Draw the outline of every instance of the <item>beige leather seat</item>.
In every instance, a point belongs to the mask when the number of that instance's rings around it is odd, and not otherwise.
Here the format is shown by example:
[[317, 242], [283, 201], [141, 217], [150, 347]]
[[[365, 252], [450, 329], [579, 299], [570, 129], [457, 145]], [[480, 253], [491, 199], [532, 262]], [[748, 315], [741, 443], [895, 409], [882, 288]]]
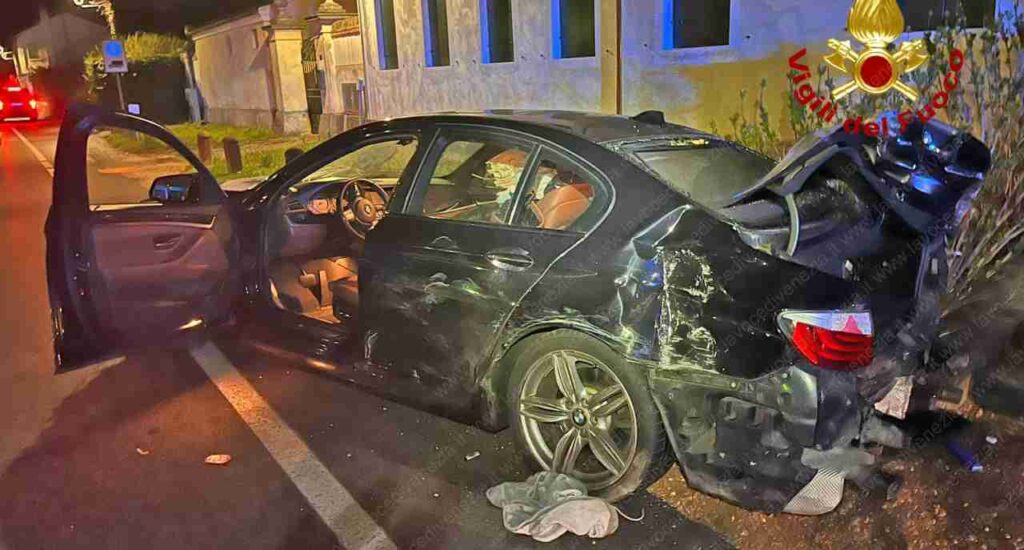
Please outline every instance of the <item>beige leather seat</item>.
[[337, 257], [310, 260], [302, 263], [297, 270], [292, 262], [281, 262], [278, 268], [272, 271], [272, 275], [279, 288], [279, 293], [284, 293], [286, 307], [304, 313], [308, 313], [336, 303], [348, 314], [353, 315], [358, 312], [358, 268], [356, 259], [349, 257]]
[[538, 219], [538, 228], [564, 230], [570, 227], [588, 208], [593, 197], [593, 189], [589, 184], [577, 183], [563, 186], [548, 192], [539, 200], [531, 204], [534, 213]]

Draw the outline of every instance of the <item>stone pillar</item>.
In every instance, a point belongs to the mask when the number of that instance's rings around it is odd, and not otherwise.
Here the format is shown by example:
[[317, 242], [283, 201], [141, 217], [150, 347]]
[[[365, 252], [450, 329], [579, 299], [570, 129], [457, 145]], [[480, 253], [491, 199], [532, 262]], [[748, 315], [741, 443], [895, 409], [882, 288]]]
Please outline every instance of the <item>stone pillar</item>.
[[275, 130], [279, 132], [292, 133], [309, 133], [310, 129], [304, 77], [302, 67], [302, 45], [304, 24], [288, 19], [277, 21], [266, 27], [271, 60], [272, 86], [274, 97], [273, 117]]
[[343, 117], [344, 108], [337, 77], [333, 38], [332, 34], [334, 24], [348, 15], [343, 8], [332, 0], [324, 0], [318, 7], [316, 15], [307, 18], [311, 35], [316, 36], [317, 44], [317, 61], [318, 69], [323, 71], [324, 77], [322, 93], [323, 111], [321, 116], [319, 130], [321, 135], [332, 136], [344, 130]]

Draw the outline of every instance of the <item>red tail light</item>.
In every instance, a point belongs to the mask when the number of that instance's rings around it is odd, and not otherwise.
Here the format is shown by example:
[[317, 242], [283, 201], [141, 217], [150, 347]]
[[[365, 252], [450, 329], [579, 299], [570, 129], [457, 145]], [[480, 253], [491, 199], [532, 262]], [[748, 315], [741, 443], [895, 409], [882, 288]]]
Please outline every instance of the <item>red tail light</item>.
[[801, 311], [785, 310], [778, 317], [780, 328], [791, 340], [798, 351], [811, 363], [822, 368], [837, 370], [850, 370], [866, 366], [872, 362], [874, 343], [872, 321], [869, 313], [863, 312], [817, 311]]

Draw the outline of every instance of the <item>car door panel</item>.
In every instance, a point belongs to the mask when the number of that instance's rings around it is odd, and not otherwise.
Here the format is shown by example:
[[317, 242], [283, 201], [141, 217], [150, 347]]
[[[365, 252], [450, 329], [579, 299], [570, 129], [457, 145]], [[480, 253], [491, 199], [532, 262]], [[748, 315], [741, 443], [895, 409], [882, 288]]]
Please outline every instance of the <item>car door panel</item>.
[[[575, 274], [562, 272], [557, 260], [584, 237], [584, 233], [509, 225], [514, 211], [502, 222], [477, 222], [448, 217], [444, 211], [430, 215], [412, 214], [428, 204], [436, 186], [431, 161], [441, 157], [440, 151], [429, 152], [404, 213], [391, 213], [369, 234], [360, 265], [361, 322], [364, 328], [366, 355], [375, 363], [444, 390], [424, 393], [423, 399], [450, 401], [462, 400], [471, 407], [482, 368], [494, 352], [503, 327], [523, 296], [544, 276], [571, 281]], [[437, 140], [435, 148], [462, 141], [475, 134], [457, 129]], [[517, 188], [532, 176], [539, 148], [534, 146]], [[430, 194], [422, 188], [432, 181]]]
[[209, 307], [203, 301], [217, 293], [219, 285], [228, 277], [230, 266], [226, 249], [216, 234], [209, 228], [172, 222], [134, 223], [122, 224], [101, 224], [91, 228], [96, 261], [96, 271], [106, 295], [110, 321], [114, 330], [122, 334], [141, 324], [154, 324], [158, 326], [182, 326], [195, 317], [196, 313]]
[[[235, 289], [233, 267], [239, 254], [232, 216], [223, 193], [204, 166], [166, 130], [154, 123], [94, 107], [78, 105], [69, 110], [61, 130], [55, 164], [54, 202], [47, 220], [47, 251], [51, 309], [53, 314], [56, 358], [59, 370], [75, 368], [127, 348], [174, 341], [176, 336], [226, 318]], [[165, 143], [196, 169], [197, 198], [184, 203], [147, 203], [108, 205], [89, 205], [89, 179], [99, 172], [87, 164], [87, 144], [96, 127], [131, 129]]]
[[[469, 389], [476, 379], [476, 369], [490, 354], [502, 327], [519, 300], [548, 269], [561, 253], [579, 240], [580, 234], [547, 232], [543, 237], [534, 230], [477, 224], [466, 224], [394, 214], [383, 220], [371, 234], [360, 265], [361, 318], [372, 335], [368, 353], [374, 362], [443, 387]], [[509, 249], [519, 249], [531, 258], [531, 265], [512, 269], [498, 265], [488, 257]], [[439, 397], [449, 401], [465, 395], [452, 390]]]

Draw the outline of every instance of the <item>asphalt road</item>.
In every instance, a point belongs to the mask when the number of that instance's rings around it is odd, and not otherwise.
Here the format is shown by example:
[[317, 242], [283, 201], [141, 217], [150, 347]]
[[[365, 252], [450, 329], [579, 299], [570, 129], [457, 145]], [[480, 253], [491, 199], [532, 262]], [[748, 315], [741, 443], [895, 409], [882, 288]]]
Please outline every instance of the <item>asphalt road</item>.
[[[53, 122], [0, 127], [0, 414], [0, 545], [10, 549], [63, 548], [534, 548], [542, 545], [504, 531], [499, 510], [488, 505], [483, 492], [498, 481], [524, 479], [529, 473], [514, 451], [509, 432], [493, 435], [365, 394], [345, 384], [297, 367], [292, 360], [224, 337], [199, 349], [134, 353], [118, 364], [101, 365], [57, 376], [53, 370], [44, 266], [43, 224], [51, 195], [51, 173], [57, 130]], [[621, 521], [619, 533], [597, 542], [568, 535], [545, 548], [721, 548], [729, 545], [700, 522], [683, 516], [653, 495], [643, 494], [619, 504], [628, 515], [646, 514], [642, 522]], [[211, 453], [228, 453], [234, 458], [224, 467], [203, 464]], [[102, 185], [118, 186], [118, 178], [107, 178]]]

